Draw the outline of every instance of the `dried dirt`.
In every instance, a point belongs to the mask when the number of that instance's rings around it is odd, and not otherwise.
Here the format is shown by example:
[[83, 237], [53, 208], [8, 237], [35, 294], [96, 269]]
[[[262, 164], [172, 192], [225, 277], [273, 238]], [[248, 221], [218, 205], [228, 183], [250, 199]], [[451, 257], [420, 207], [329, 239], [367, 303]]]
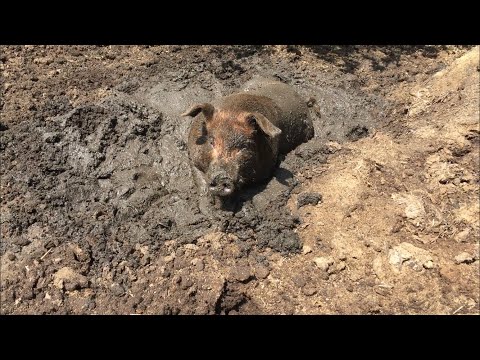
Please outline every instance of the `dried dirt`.
[[[107, 46], [1, 46], [0, 51], [1, 216], [0, 311], [5, 314], [455, 314], [479, 314], [479, 150], [479, 48], [469, 46]], [[316, 136], [284, 157], [270, 182], [246, 189], [229, 210], [209, 210], [195, 186], [187, 158], [186, 137], [191, 120], [178, 116], [192, 104], [231, 93], [256, 75], [271, 76], [294, 86], [310, 105]]]

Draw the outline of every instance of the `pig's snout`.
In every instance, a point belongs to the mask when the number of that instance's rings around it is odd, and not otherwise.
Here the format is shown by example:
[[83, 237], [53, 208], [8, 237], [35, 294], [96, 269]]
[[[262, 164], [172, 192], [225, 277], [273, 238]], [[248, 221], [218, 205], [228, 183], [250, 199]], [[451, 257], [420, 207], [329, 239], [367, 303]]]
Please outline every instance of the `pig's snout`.
[[228, 196], [232, 194], [234, 190], [234, 183], [232, 179], [224, 172], [220, 172], [212, 176], [209, 186], [209, 189], [212, 194], [219, 196]]

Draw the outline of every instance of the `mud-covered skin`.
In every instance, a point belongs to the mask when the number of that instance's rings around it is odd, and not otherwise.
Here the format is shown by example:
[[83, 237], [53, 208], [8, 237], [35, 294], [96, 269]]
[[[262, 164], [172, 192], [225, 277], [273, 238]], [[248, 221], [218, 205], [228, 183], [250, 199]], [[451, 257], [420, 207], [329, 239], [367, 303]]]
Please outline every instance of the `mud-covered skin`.
[[199, 186], [206, 186], [212, 195], [224, 197], [232, 195], [244, 186], [264, 181], [270, 177], [277, 163], [278, 155], [287, 153], [302, 143], [312, 138], [314, 134], [313, 125], [305, 103], [292, 87], [280, 82], [259, 77], [255, 77], [242, 87], [242, 92], [223, 97], [212, 102], [195, 105], [182, 115], [195, 117], [190, 129], [188, 141], [188, 153], [193, 165], [205, 175]]
[[[246, 92], [247, 94], [269, 99], [275, 109], [275, 113], [269, 118], [273, 124], [282, 130], [279, 141], [279, 148], [278, 150], [280, 154], [285, 154], [297, 147], [298, 145], [314, 137], [314, 130], [305, 99], [302, 99], [294, 89], [290, 86], [281, 82], [257, 76], [248, 82], [242, 87], [242, 91]], [[266, 111], [271, 107], [267, 105]]]

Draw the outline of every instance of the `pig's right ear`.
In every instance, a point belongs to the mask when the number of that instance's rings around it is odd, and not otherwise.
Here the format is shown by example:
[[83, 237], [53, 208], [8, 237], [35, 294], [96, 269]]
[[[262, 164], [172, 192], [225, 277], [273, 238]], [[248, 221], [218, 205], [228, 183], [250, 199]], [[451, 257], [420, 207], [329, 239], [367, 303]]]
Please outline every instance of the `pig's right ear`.
[[253, 113], [248, 115], [247, 115], [246, 119], [248, 123], [252, 126], [257, 126], [268, 136], [273, 139], [275, 139], [279, 137], [282, 131], [277, 127], [270, 122], [265, 116], [259, 113]]
[[180, 115], [183, 116], [188, 116], [193, 117], [197, 116], [200, 112], [202, 112], [206, 119], [209, 120], [213, 117], [214, 109], [213, 105], [212, 105], [208, 103], [202, 103], [204, 104], [199, 104], [195, 105], [187, 111]]

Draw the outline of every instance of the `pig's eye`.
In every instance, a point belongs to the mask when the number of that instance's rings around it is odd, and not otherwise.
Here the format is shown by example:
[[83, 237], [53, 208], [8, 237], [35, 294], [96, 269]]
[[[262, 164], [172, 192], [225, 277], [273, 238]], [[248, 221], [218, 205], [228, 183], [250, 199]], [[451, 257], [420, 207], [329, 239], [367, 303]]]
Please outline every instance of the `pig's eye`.
[[211, 137], [208, 137], [208, 141], [211, 146], [214, 146], [215, 142], [213, 137], [209, 136]]

